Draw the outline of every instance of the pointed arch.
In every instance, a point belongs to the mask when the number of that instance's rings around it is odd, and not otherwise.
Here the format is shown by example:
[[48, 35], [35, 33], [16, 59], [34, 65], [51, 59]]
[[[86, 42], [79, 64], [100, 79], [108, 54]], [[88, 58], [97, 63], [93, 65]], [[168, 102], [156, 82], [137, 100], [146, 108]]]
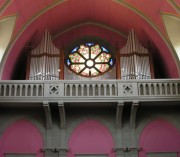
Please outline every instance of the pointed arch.
[[0, 156], [3, 157], [6, 155], [4, 154], [27, 154], [34, 155], [37, 157], [43, 157], [43, 154], [41, 150], [43, 147], [43, 140], [41, 135], [38, 129], [30, 122], [26, 120], [18, 120], [6, 129], [1, 139], [0, 140]]
[[69, 152], [67, 156], [70, 157], [72, 157], [80, 155], [92, 156], [96, 155], [112, 157], [115, 157], [115, 155], [113, 151], [114, 145], [113, 139], [111, 134], [107, 128], [96, 120], [87, 120], [77, 126], [71, 135], [69, 139], [68, 146], [70, 151]]

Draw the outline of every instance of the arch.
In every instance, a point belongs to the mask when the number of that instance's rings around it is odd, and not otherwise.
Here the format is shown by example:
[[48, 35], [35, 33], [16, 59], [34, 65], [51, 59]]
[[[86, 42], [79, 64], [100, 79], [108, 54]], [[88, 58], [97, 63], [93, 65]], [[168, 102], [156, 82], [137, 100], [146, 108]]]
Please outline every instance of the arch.
[[178, 157], [180, 157], [180, 132], [170, 123], [162, 119], [158, 119], [151, 122], [144, 128], [140, 137], [139, 144], [139, 146], [141, 149], [139, 153], [139, 157], [147, 157], [146, 153], [155, 153], [170, 152], [174, 152], [178, 153]]
[[2, 157], [6, 156], [4, 154], [8, 153], [19, 154], [29, 154], [36, 155], [36, 157], [43, 157], [43, 154], [41, 150], [43, 147], [43, 140], [41, 135], [39, 131], [33, 124], [26, 120], [18, 120], [6, 129], [1, 139], [0, 140], [0, 156]]
[[67, 156], [68, 157], [73, 157], [76, 155], [105, 155], [109, 157], [115, 157], [115, 153], [113, 152], [114, 144], [112, 136], [108, 129], [103, 125], [97, 121], [93, 120], [88, 120], [82, 123], [74, 130], [69, 139], [68, 146], [69, 150], [70, 150]]

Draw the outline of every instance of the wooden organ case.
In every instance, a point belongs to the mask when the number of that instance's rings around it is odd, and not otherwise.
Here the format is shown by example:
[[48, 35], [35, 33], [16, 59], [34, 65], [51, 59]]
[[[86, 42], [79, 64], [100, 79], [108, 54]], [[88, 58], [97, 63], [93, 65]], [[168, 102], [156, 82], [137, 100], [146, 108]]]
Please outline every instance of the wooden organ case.
[[26, 79], [29, 80], [55, 80], [64, 79], [64, 53], [62, 48], [61, 50], [54, 46], [53, 42], [52, 41], [50, 33], [46, 30], [42, 39], [38, 47], [34, 49], [29, 53], [27, 65]]
[[150, 52], [140, 44], [133, 30], [129, 33], [128, 39], [126, 45], [117, 52], [117, 78], [120, 79], [153, 79], [154, 77], [154, 71], [152, 57]]

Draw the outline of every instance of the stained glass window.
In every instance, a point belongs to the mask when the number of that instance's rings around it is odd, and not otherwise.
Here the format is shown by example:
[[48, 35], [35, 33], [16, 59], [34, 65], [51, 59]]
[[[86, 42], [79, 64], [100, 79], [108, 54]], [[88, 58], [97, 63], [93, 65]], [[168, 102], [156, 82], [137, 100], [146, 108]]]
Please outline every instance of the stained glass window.
[[114, 63], [114, 59], [112, 55], [107, 48], [104, 47], [99, 44], [89, 43], [85, 43], [87, 44], [82, 44], [76, 47], [71, 51], [67, 57], [66, 62], [67, 65], [71, 71], [85, 77], [94, 77], [100, 75], [101, 75], [106, 72], [113, 67]]

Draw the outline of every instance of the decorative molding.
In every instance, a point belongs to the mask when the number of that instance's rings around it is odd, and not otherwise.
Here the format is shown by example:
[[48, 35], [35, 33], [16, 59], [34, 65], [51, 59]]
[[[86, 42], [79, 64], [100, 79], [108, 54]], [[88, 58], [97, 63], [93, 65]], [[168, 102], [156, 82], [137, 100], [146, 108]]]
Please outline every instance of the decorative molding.
[[171, 4], [171, 6], [175, 9], [178, 14], [180, 14], [180, 8], [177, 3], [173, 0], [167, 0], [167, 2]]
[[58, 96], [59, 94], [59, 88], [58, 84], [56, 85], [50, 85], [49, 90], [49, 95], [52, 96]]
[[123, 94], [128, 95], [126, 94], [131, 94], [132, 96], [133, 92], [133, 86], [130, 84], [127, 84], [123, 85]]
[[6, 9], [7, 9], [10, 4], [11, 4], [12, 0], [5, 0], [5, 1], [2, 5], [1, 7], [0, 5], [0, 17], [3, 13]]

